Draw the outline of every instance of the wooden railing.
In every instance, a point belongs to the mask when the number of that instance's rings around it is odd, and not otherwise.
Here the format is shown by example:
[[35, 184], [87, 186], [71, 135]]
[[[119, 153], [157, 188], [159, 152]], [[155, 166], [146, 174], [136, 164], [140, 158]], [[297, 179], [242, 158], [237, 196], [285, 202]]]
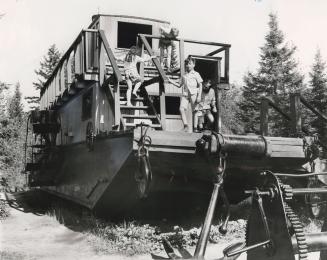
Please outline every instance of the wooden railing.
[[[219, 70], [217, 82], [218, 87], [222, 82], [228, 84], [229, 84], [229, 61], [230, 49], [231, 45], [222, 43], [204, 41], [200, 41], [187, 39], [173, 39], [171, 40], [179, 42], [179, 47], [180, 69], [175, 70], [174, 72], [180, 72], [180, 76], [185, 74], [183, 63], [184, 65], [185, 56], [184, 43], [189, 43], [205, 45], [212, 46], [216, 46], [220, 48], [205, 55], [207, 56], [213, 56], [222, 52], [224, 52], [224, 77], [221, 77], [220, 72], [220, 62], [219, 65]], [[166, 124], [166, 115], [165, 92], [165, 86], [168, 82], [167, 76], [158, 59], [159, 58], [154, 58], [153, 62], [159, 74], [159, 79], [158, 77], [159, 85], [160, 111], [161, 122], [163, 130], [165, 130]], [[144, 50], [144, 47], [151, 57], [154, 53], [147, 39], [147, 38], [156, 39], [160, 39], [160, 36], [140, 34], [138, 35], [142, 45], [142, 54]], [[221, 94], [219, 86], [216, 92], [217, 111], [216, 118], [216, 129], [219, 133], [221, 130], [221, 109], [219, 109]], [[144, 67], [140, 66], [141, 74], [142, 76]]]
[[98, 62], [96, 58], [96, 49], [94, 49], [94, 44], [96, 44], [96, 38], [97, 30], [86, 29], [88, 30], [82, 30], [75, 40], [59, 61], [53, 72], [41, 90], [40, 97], [40, 103], [41, 109], [45, 109], [56, 103], [64, 93], [65, 91], [73, 94], [74, 90], [69, 88], [77, 77], [87, 72], [96, 71], [98, 68]]
[[299, 93], [294, 93], [290, 95], [290, 115], [284, 111], [271, 99], [267, 97], [262, 97], [261, 101], [260, 126], [260, 133], [265, 136], [268, 135], [268, 125], [269, 107], [273, 108], [286, 119], [291, 122], [291, 131], [294, 136], [301, 136], [301, 133], [309, 134], [307, 130], [302, 127], [301, 104], [302, 104], [322, 120], [327, 121], [327, 116], [323, 114], [315, 108]]
[[94, 30], [88, 29], [80, 32], [80, 33], [72, 44], [62, 57], [51, 75], [41, 90], [41, 109], [48, 109], [55, 105], [59, 105], [64, 101], [66, 101], [71, 95], [75, 94], [78, 89], [83, 87], [83, 85], [79, 83], [78, 79], [87, 77], [87, 75], [92, 75], [91, 79], [98, 80], [101, 86], [109, 82], [105, 81], [106, 65], [106, 59], [110, 61], [115, 79], [113, 91], [109, 92], [113, 102], [111, 102], [115, 117], [115, 125], [123, 124], [120, 114], [120, 104], [119, 85], [123, 78], [119, 69], [114, 55], [103, 30]]

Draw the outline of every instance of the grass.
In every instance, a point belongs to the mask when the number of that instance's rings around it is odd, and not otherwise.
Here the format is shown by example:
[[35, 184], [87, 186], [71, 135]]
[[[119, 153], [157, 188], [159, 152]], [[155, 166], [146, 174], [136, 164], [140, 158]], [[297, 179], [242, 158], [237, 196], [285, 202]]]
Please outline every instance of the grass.
[[[201, 231], [200, 227], [194, 227], [185, 231], [181, 226], [171, 226], [171, 232], [160, 232], [160, 226], [154, 226], [147, 224], [143, 224], [135, 222], [124, 222], [117, 224], [96, 220], [98, 219], [93, 219], [93, 223], [90, 227], [88, 234], [89, 241], [95, 248], [98, 253], [120, 253], [129, 255], [153, 253], [159, 253], [163, 251], [162, 240], [165, 237], [174, 247], [178, 247], [182, 246], [186, 248], [195, 246], [198, 240]], [[215, 243], [228, 241], [236, 239], [244, 239], [244, 232], [246, 223], [243, 219], [236, 221], [231, 221], [229, 225], [229, 231], [225, 236], [218, 233], [219, 225], [214, 225], [212, 226], [209, 238], [209, 243]]]

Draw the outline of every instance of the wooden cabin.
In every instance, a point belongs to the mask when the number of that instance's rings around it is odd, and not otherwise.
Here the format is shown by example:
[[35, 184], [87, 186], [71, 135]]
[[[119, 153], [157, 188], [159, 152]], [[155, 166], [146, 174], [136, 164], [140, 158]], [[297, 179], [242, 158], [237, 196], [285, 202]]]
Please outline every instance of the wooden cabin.
[[[42, 110], [58, 110], [60, 115], [61, 134], [56, 143], [62, 145], [84, 141], [89, 130], [96, 135], [109, 133], [113, 131], [123, 131], [134, 127], [141, 122], [149, 124], [155, 129], [169, 131], [180, 131], [183, 127], [179, 109], [181, 90], [168, 82], [168, 78], [179, 81], [180, 75], [184, 74], [184, 67], [169, 74], [160, 64], [159, 58], [141, 65], [139, 69], [140, 74], [143, 79], [142, 97], [132, 100], [133, 107], [126, 107], [126, 86], [122, 62], [117, 61], [117, 57], [124, 57], [131, 46], [136, 45], [142, 47], [142, 53], [159, 56], [159, 26], [169, 26], [169, 22], [153, 19], [128, 16], [104, 15], [99, 14], [92, 17], [92, 22], [88, 29], [82, 30], [73, 43], [63, 56], [55, 70], [41, 91], [40, 105]], [[197, 61], [195, 69], [200, 73], [203, 78], [209, 78], [215, 81], [216, 92], [221, 87], [225, 88], [229, 80], [229, 51], [230, 45], [226, 44], [181, 39], [176, 39], [179, 49], [180, 64], [184, 64], [184, 60], [187, 55], [192, 55]], [[202, 46], [201, 53], [191, 53], [185, 46]], [[190, 110], [188, 119], [192, 121], [192, 114]], [[204, 46], [208, 46], [208, 51], [203, 53]]]

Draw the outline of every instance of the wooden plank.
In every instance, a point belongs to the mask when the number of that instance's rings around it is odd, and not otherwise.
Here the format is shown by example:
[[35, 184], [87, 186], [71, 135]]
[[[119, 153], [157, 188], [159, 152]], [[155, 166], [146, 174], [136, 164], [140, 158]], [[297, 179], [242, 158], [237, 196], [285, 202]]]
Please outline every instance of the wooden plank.
[[127, 118], [142, 119], [156, 119], [156, 117], [157, 116], [153, 115], [144, 114], [138, 115], [123, 114], [121, 115], [123, 118]]
[[179, 47], [180, 59], [180, 74], [182, 77], [185, 73], [185, 64], [184, 66], [185, 58], [184, 42], [182, 39], [181, 39], [179, 43]]
[[[143, 83], [144, 80], [144, 62], [141, 62], [140, 65], [140, 70], [139, 68], [140, 76]], [[141, 51], [141, 57], [145, 56], [144, 55], [144, 45], [142, 42]]]
[[90, 67], [90, 56], [89, 58], [90, 53], [89, 46], [90, 46], [89, 41], [89, 37], [88, 33], [85, 32], [83, 35], [83, 39], [82, 43], [84, 44], [84, 50], [85, 50], [84, 52], [85, 56], [84, 54], [85, 66], [85, 71], [88, 71]]
[[102, 86], [105, 78], [106, 69], [105, 64], [105, 50], [104, 45], [100, 43], [99, 58], [99, 85]]
[[[214, 42], [205, 41], [201, 41], [189, 39], [183, 39], [184, 41], [185, 42], [198, 44], [207, 45], [217, 46], [224, 47], [231, 47], [231, 45], [229, 44]], [[162, 36], [155, 35], [139, 34], [140, 37], [144, 37], [156, 39], [160, 39], [161, 37]], [[178, 38], [180, 39], [173, 39], [173, 41], [179, 41], [182, 39]]]
[[224, 77], [226, 82], [229, 83], [229, 70], [230, 54], [230, 48], [226, 48], [225, 53], [225, 68], [224, 75], [225, 75]]
[[272, 144], [271, 146], [271, 150], [274, 152], [296, 151], [303, 151], [303, 146], [295, 146], [283, 145], [279, 144], [279, 145]]
[[166, 111], [165, 94], [165, 86], [164, 82], [161, 81], [163, 80], [160, 80], [159, 85], [160, 104], [160, 119], [163, 131], [164, 130], [166, 129]]
[[74, 50], [74, 60], [75, 74], [81, 75], [83, 73], [82, 66], [82, 60], [83, 60], [82, 56], [83, 54], [81, 50], [81, 45], [83, 44], [79, 43]]
[[222, 119], [221, 110], [221, 91], [218, 87], [220, 83], [221, 77], [221, 63], [219, 59], [218, 62], [218, 74], [217, 87], [215, 92], [216, 98], [216, 105], [217, 111], [215, 121], [216, 119], [216, 123], [215, 130], [219, 133], [221, 132], [222, 124], [221, 117]]
[[227, 47], [222, 47], [205, 55], [206, 56], [212, 56], [221, 52], [225, 50], [226, 48]]
[[56, 100], [60, 95], [60, 75], [59, 70], [55, 77], [55, 94]]
[[283, 117], [290, 121], [291, 119], [291, 117], [285, 112], [275, 104], [273, 100], [267, 97], [263, 97], [269, 101], [269, 105], [282, 115]]
[[[153, 61], [157, 69], [162, 80], [166, 83], [168, 82], [168, 79], [163, 69], [162, 68], [158, 58], [154, 58]], [[151, 47], [146, 38], [142, 35], [140, 35], [140, 37], [144, 45], [144, 46], [148, 52], [150, 56], [154, 56], [154, 53]]]
[[268, 135], [268, 117], [269, 105], [268, 100], [267, 100], [263, 98], [261, 100], [260, 120], [260, 131], [261, 135], [266, 136]]
[[66, 60], [63, 64], [62, 69], [61, 67], [60, 78], [60, 90], [61, 94], [64, 92], [65, 88], [65, 74], [66, 64]]
[[[167, 146], [176, 147], [195, 148], [195, 144], [198, 139], [202, 137], [202, 133], [193, 133], [179, 132], [157, 131], [149, 131], [148, 130], [147, 135], [151, 137], [152, 143], [152, 145], [157, 146]], [[135, 129], [134, 132], [134, 138], [137, 139], [140, 137], [140, 129]]]
[[[120, 102], [120, 89], [119, 82], [117, 82], [116, 85], [114, 93], [114, 107], [115, 121], [115, 125], [120, 125], [121, 119]], [[109, 88], [111, 87], [109, 86], [108, 86]]]
[[302, 103], [303, 104], [309, 109], [316, 115], [321, 119], [327, 122], [327, 115], [322, 114], [322, 113], [315, 108], [309, 103], [301, 96], [300, 95], [300, 99]]
[[120, 72], [114, 55], [111, 49], [108, 41], [103, 30], [99, 30], [99, 32], [102, 42], [104, 46], [109, 59], [113, 68], [116, 78], [118, 82], [122, 81], [122, 77]]
[[66, 88], [70, 87], [69, 86], [73, 81], [72, 63], [72, 56], [69, 56], [68, 60], [67, 61], [67, 75]]
[[290, 95], [290, 101], [291, 119], [291, 125], [292, 133], [296, 136], [300, 135], [302, 131], [301, 114], [301, 109], [300, 96], [298, 93], [294, 93]]

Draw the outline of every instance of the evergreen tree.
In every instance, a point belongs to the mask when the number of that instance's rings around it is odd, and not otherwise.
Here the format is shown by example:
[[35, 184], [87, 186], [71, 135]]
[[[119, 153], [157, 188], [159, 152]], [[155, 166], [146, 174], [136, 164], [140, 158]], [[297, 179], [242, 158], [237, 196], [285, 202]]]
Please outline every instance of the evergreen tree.
[[[310, 79], [309, 83], [311, 87], [311, 101], [314, 107], [327, 116], [327, 84], [326, 65], [321, 56], [320, 50], [318, 49], [315, 57], [311, 72], [309, 74]], [[327, 144], [327, 123], [320, 119], [316, 117], [311, 117], [311, 123], [315, 133], [317, 133], [319, 138], [323, 143]], [[323, 152], [327, 153], [327, 151]]]
[[[253, 73], [249, 71], [244, 78], [245, 85], [243, 89], [243, 98], [240, 103], [241, 113], [241, 118], [244, 122], [246, 131], [258, 133], [260, 120], [260, 100], [262, 96], [269, 96], [285, 111], [289, 111], [289, 94], [299, 90], [303, 87], [303, 76], [298, 72], [297, 63], [293, 57], [296, 50], [295, 46], [289, 47], [284, 41], [284, 37], [283, 33], [278, 26], [277, 16], [274, 14], [269, 14], [269, 30], [265, 38], [265, 43], [261, 50], [258, 72]], [[288, 122], [271, 110], [270, 117], [270, 121], [271, 133], [275, 135], [283, 135], [287, 134]]]
[[[35, 71], [35, 72], [37, 76], [38, 77], [36, 82], [32, 82], [35, 89], [40, 91], [44, 85], [51, 75], [59, 61], [60, 61], [61, 55], [61, 54], [54, 43], [53, 45], [51, 45], [43, 59], [40, 63], [40, 68], [36, 70]], [[32, 109], [38, 108], [39, 104], [39, 97], [35, 96], [30, 96], [25, 98]]]
[[4, 92], [8, 89], [8, 85], [5, 83], [0, 81], [0, 121], [4, 120], [6, 116], [7, 108], [6, 100]]
[[21, 101], [22, 95], [20, 91], [20, 85], [18, 82], [15, 87], [15, 91], [14, 94], [10, 100], [8, 106], [8, 113], [9, 119], [11, 119], [20, 123], [22, 122], [23, 114], [23, 106]]

